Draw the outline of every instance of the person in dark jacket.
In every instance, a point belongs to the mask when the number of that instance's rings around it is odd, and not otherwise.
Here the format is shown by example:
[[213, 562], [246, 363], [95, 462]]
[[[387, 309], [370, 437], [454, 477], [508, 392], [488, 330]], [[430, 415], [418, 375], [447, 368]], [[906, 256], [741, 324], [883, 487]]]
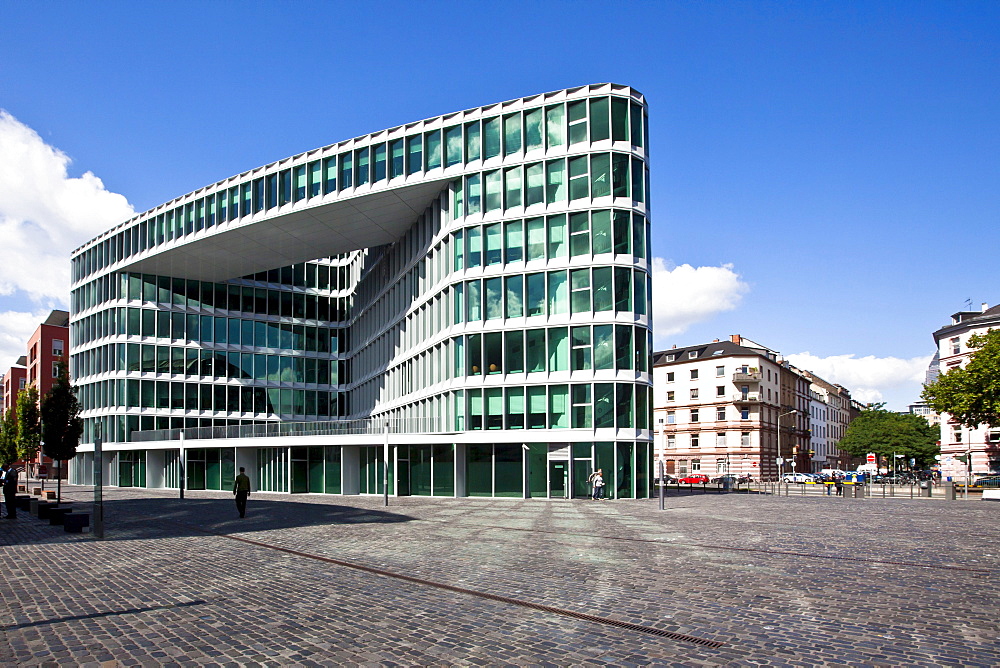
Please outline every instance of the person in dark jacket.
[[12, 465], [7, 465], [4, 470], [2, 486], [7, 512], [7, 519], [16, 519], [16, 499], [18, 475], [18, 470]]
[[238, 511], [241, 518], [245, 518], [247, 500], [250, 493], [250, 479], [245, 473], [245, 468], [240, 466], [240, 473], [235, 479], [233, 493], [236, 497], [235, 500]]

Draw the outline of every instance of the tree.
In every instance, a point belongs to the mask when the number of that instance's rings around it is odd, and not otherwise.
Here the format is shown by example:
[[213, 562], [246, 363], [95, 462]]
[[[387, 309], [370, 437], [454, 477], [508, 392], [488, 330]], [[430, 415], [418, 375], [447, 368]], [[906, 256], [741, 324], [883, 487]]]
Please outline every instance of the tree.
[[35, 385], [30, 385], [18, 393], [17, 400], [17, 450], [18, 458], [26, 462], [35, 458], [40, 447], [41, 435], [38, 389]]
[[956, 420], [973, 430], [983, 424], [993, 427], [1000, 426], [1000, 330], [990, 329], [984, 334], [975, 334], [969, 338], [968, 344], [974, 351], [965, 367], [951, 369], [940, 375], [936, 381], [924, 387], [922, 396], [933, 410], [940, 414], [948, 413]]
[[12, 463], [18, 459], [17, 452], [17, 418], [16, 405], [12, 405], [10, 409], [5, 412], [0, 419], [0, 463], [4, 464], [8, 464]]
[[41, 408], [43, 447], [44, 454], [59, 463], [57, 479], [58, 497], [61, 502], [61, 474], [65, 460], [74, 458], [83, 430], [83, 422], [79, 415], [80, 405], [76, 396], [76, 390], [71, 386], [65, 363], [60, 362], [58, 366], [58, 375], [54, 385], [42, 401]]
[[930, 425], [920, 416], [907, 413], [901, 414], [886, 410], [883, 403], [868, 405], [849, 425], [844, 437], [837, 445], [855, 457], [862, 457], [871, 452], [888, 460], [895, 455], [903, 455], [906, 459], [915, 458], [917, 468], [928, 468], [935, 463], [934, 457], [940, 450], [937, 441], [939, 437], [938, 430]]

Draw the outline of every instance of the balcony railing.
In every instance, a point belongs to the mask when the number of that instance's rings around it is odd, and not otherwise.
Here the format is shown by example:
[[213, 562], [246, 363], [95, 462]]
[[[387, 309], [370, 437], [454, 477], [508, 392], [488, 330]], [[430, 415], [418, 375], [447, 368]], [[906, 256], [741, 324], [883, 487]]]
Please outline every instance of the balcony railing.
[[759, 371], [750, 371], [746, 372], [738, 371], [733, 374], [733, 382], [739, 383], [742, 382], [760, 382], [762, 379], [762, 373]]
[[740, 393], [733, 396], [732, 402], [737, 403], [757, 403], [761, 401], [759, 393], [750, 393], [744, 394]]
[[387, 428], [390, 434], [410, 434], [439, 433], [443, 431], [444, 421], [440, 417], [426, 418], [370, 418], [366, 419], [304, 422], [271, 422], [257, 424], [153, 430], [132, 432], [131, 442], [147, 442], [180, 440], [182, 432], [185, 440], [239, 439], [296, 436], [331, 436], [384, 434]]

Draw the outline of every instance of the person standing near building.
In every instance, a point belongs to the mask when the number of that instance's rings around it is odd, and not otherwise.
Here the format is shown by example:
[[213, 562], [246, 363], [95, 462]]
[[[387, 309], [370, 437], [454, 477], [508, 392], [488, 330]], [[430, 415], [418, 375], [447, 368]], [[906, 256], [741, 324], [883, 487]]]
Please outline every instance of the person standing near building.
[[4, 470], [2, 485], [3, 493], [7, 511], [7, 519], [16, 519], [16, 496], [17, 490], [18, 470], [12, 465], [7, 465]]
[[250, 493], [250, 479], [245, 473], [245, 467], [240, 467], [240, 473], [235, 479], [233, 493], [235, 496], [235, 502], [241, 518], [245, 518], [247, 500]]
[[592, 484], [593, 484], [593, 500], [600, 500], [603, 496], [605, 482], [604, 482], [602, 469], [598, 469], [593, 476]]

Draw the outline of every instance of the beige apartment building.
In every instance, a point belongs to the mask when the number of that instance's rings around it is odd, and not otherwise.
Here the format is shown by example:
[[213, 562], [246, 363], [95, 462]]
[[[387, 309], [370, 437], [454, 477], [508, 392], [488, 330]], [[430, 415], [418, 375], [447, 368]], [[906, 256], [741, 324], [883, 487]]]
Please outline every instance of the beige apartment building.
[[[940, 415], [941, 472], [943, 477], [961, 481], [967, 476], [986, 475], [1000, 473], [1000, 429], [983, 424], [973, 430], [961, 424], [948, 414]], [[974, 351], [967, 342], [973, 334], [984, 334], [991, 329], [1000, 328], [1000, 306], [990, 307], [984, 302], [980, 311], [962, 311], [952, 315], [950, 324], [939, 329], [933, 333], [940, 361], [940, 369], [942, 373], [964, 366], [968, 363]], [[968, 458], [964, 464], [958, 457]]]
[[[822, 459], [811, 446], [810, 438], [817, 381], [832, 388], [840, 388], [792, 366], [775, 351], [739, 335], [732, 335], [729, 340], [676, 348], [654, 353], [654, 454], [656, 461], [655, 476], [662, 461], [666, 473], [675, 477], [700, 473], [712, 478], [726, 473], [773, 479], [781, 473], [818, 471], [827, 463], [840, 462], [840, 452], [825, 438]], [[841, 387], [833, 402], [837, 407], [833, 420], [836, 428], [824, 433], [841, 434], [849, 418], [849, 393]]]

